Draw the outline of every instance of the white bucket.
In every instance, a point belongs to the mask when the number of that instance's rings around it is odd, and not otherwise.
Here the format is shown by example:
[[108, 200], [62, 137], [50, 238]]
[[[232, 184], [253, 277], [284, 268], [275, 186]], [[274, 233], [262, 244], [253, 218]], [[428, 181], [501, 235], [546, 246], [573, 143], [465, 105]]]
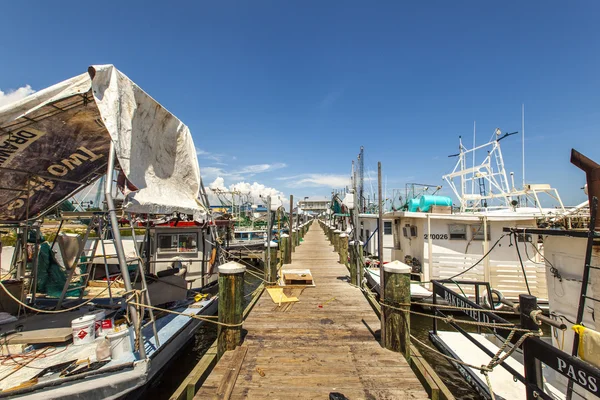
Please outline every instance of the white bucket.
[[95, 340], [95, 315], [85, 315], [76, 319], [72, 320], [73, 342], [74, 345], [81, 345], [91, 343]]
[[104, 310], [96, 310], [86, 315], [93, 315], [95, 318], [95, 337], [97, 338], [102, 336], [102, 321], [106, 318], [106, 314]]
[[112, 359], [118, 359], [124, 356], [132, 353], [132, 348], [130, 330], [128, 329], [123, 329], [123, 330], [113, 333], [106, 335], [110, 343], [110, 353]]

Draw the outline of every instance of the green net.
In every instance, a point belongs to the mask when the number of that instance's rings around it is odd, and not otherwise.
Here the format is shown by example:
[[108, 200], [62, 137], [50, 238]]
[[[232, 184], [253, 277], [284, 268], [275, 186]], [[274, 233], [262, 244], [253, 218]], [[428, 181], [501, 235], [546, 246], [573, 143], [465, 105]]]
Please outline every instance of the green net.
[[[38, 258], [37, 292], [46, 294], [52, 297], [60, 297], [67, 279], [66, 271], [60, 266], [56, 260], [48, 242], [43, 242], [40, 246]], [[78, 297], [83, 289], [71, 289], [67, 291], [67, 296], [73, 296]], [[83, 276], [76, 282], [70, 283], [69, 287], [73, 288], [82, 285], [84, 277]], [[84, 264], [80, 268], [82, 269], [81, 274], [85, 274], [88, 265]]]

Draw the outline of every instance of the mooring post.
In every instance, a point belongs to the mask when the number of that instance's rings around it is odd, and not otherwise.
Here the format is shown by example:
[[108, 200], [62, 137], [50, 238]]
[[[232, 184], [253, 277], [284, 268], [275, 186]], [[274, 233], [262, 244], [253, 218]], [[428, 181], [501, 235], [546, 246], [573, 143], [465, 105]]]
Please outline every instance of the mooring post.
[[333, 240], [334, 250], [337, 252], [339, 252], [339, 248], [340, 238], [341, 231], [339, 229], [335, 229], [333, 232]]
[[[532, 386], [536, 386], [541, 389], [543, 386], [541, 362], [535, 358], [535, 354], [532, 353], [527, 343], [530, 338], [527, 338], [523, 343], [522, 347], [523, 351], [523, 357], [526, 385], [526, 396], [527, 400], [533, 400], [539, 397], [538, 395]], [[540, 328], [531, 316], [532, 311], [538, 310], [537, 297], [527, 294], [519, 294], [519, 308], [521, 312], [520, 319], [520, 323], [522, 328], [534, 331], [538, 331]]]
[[295, 248], [297, 244], [297, 239], [298, 233], [296, 228], [295, 227], [292, 231], [291, 238], [291, 246], [292, 252], [295, 252]]
[[244, 275], [246, 267], [241, 264], [232, 261], [218, 267], [219, 279], [218, 321], [223, 324], [240, 325], [238, 326], [228, 326], [218, 325], [217, 331], [218, 347], [218, 353], [219, 357], [228, 350], [232, 350], [241, 344], [242, 318], [243, 310], [242, 303], [243, 297]]
[[339, 262], [344, 265], [348, 267], [348, 236], [345, 232], [340, 234], [339, 239]]
[[281, 240], [280, 240], [282, 255], [282, 263], [285, 264], [291, 264], [291, 260], [290, 241], [289, 235], [285, 234], [280, 235]]
[[[265, 279], [268, 283], [272, 284], [276, 284], [277, 277], [278, 259], [277, 260], [278, 252], [278, 243], [272, 241], [269, 243], [265, 242], [265, 251], [264, 255], [265, 265]], [[270, 265], [267, 271], [266, 265], [267, 267], [266, 261], [270, 256]]]
[[395, 261], [382, 266], [384, 276], [385, 287], [384, 291], [385, 295], [384, 302], [384, 306], [386, 310], [383, 314], [384, 317], [385, 333], [382, 337], [384, 347], [395, 352], [401, 352], [408, 361], [410, 358], [410, 277], [411, 268], [407, 265], [398, 261]]
[[299, 246], [300, 242], [301, 236], [300, 228], [296, 228], [296, 244], [295, 242], [296, 247]]
[[348, 247], [350, 255], [350, 272], [351, 282], [353, 285], [360, 286], [363, 274], [362, 265], [361, 258], [362, 260], [362, 242], [350, 241]]

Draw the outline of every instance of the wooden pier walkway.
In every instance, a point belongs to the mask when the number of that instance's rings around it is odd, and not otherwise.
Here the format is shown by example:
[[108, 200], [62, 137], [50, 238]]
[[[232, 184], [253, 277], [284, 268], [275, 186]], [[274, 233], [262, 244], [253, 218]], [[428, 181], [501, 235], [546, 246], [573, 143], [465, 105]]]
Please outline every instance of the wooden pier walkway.
[[303, 241], [293, 254], [292, 263], [282, 268], [311, 269], [316, 287], [293, 289], [293, 295], [298, 295], [300, 301], [277, 306], [265, 290], [244, 323], [245, 336], [241, 347], [225, 353], [197, 393], [195, 399], [223, 398], [238, 399], [329, 399], [330, 393], [339, 393], [350, 399], [427, 399], [428, 395], [402, 355], [382, 348], [379, 343], [380, 322], [362, 293], [347, 282], [348, 270], [338, 262], [338, 257], [318, 224], [313, 223]]

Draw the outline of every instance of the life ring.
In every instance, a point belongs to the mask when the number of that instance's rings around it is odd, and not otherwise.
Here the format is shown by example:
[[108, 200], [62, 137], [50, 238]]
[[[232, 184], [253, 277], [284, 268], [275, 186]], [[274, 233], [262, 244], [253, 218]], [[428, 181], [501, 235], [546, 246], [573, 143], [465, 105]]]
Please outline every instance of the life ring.
[[173, 269], [179, 269], [183, 268], [183, 264], [184, 258], [180, 257], [181, 256], [177, 256], [172, 258], [168, 261], [170, 262], [170, 267]]
[[[504, 300], [504, 296], [499, 290], [495, 289], [491, 289], [493, 308], [495, 310], [500, 310], [503, 306], [502, 300]], [[480, 301], [485, 307], [490, 308], [489, 300], [487, 291], [488, 290], [484, 291], [480, 297]], [[494, 302], [494, 295], [498, 298], [498, 302]]]

